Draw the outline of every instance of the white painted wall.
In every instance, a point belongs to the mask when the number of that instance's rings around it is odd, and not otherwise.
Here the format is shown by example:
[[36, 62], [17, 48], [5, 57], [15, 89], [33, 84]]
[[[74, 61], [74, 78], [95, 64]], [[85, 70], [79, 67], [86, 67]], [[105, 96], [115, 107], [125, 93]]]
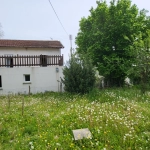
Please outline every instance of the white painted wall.
[[[62, 71], [63, 67], [61, 66], [49, 66], [47, 67], [15, 67], [11, 68], [3, 67], [0, 68], [0, 75], [2, 79], [2, 88], [0, 88], [0, 95], [12, 94], [16, 94], [20, 93], [24, 94], [28, 94], [29, 90], [29, 85], [31, 89], [31, 93], [35, 93], [49, 91], [56, 91], [60, 90], [60, 82], [59, 84], [57, 80], [60, 80], [60, 77], [63, 77]], [[25, 80], [24, 75], [26, 74], [30, 74], [30, 78], [31, 82], [25, 84]], [[56, 68], [59, 68], [59, 72], [56, 72]]]
[[1, 46], [0, 51], [0, 55], [10, 54], [15, 55], [42, 55], [40, 54], [45, 55], [61, 55], [61, 50], [56, 48], [57, 49], [53, 48], [16, 48], [12, 47], [14, 48], [9, 47], [7, 48], [2, 48]]

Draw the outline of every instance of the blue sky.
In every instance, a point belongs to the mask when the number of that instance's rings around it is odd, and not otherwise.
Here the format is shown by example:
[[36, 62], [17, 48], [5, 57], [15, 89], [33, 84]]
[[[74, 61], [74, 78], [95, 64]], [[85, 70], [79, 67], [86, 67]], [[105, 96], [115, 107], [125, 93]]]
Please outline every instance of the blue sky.
[[[52, 40], [50, 39], [62, 41], [62, 43], [65, 47], [66, 48], [62, 49], [62, 54], [64, 54], [65, 60], [68, 60], [68, 56], [70, 51], [70, 47], [69, 34], [72, 34], [73, 38], [72, 42], [73, 44], [73, 48], [77, 47], [74, 45], [75, 39], [79, 29], [79, 21], [80, 21], [82, 17], [86, 17], [89, 15], [89, 11], [91, 7], [96, 7], [96, 0], [50, 0], [62, 23], [68, 34], [68, 36], [66, 33], [63, 29], [58, 20], [48, 0], [0, 0], [0, 23], [1, 23], [4, 34], [3, 38], [6, 39], [14, 39], [37, 40]], [[148, 0], [132, 0], [133, 3], [137, 5], [139, 9], [143, 9], [144, 8], [148, 10], [150, 10], [150, 1]], [[109, 0], [106, 1], [109, 3]]]

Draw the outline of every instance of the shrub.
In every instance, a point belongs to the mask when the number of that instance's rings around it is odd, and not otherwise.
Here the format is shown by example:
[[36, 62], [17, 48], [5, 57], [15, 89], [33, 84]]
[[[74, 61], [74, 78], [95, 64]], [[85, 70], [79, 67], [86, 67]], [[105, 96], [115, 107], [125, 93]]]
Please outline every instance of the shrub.
[[80, 93], [82, 94], [87, 93], [93, 89], [95, 82], [95, 72], [93, 68], [94, 68], [91, 61], [90, 60], [87, 56], [82, 57], [82, 59], [74, 53], [75, 54], [72, 54], [69, 60], [63, 70], [64, 78], [62, 79], [62, 83], [63, 81], [65, 91], [73, 93]]

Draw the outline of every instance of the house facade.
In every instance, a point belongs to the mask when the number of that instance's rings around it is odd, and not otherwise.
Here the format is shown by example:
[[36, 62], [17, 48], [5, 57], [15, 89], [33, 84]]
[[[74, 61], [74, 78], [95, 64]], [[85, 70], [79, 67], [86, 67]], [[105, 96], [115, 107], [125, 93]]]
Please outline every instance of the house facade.
[[63, 77], [62, 68], [63, 70], [63, 55], [61, 55], [61, 50], [64, 46], [58, 41], [46, 41], [24, 40], [9, 40], [1, 39], [0, 42], [0, 95], [15, 94], [23, 94], [34, 93], [50, 91], [61, 91], [62, 89], [62, 85], [59, 79]]

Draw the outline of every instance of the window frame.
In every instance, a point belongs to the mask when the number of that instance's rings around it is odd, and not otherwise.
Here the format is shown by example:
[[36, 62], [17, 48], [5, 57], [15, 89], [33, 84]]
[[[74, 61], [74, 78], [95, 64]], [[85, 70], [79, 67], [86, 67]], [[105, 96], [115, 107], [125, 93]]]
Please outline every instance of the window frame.
[[6, 67], [11, 68], [13, 67], [13, 57], [12, 59], [13, 54], [5, 54], [4, 56], [8, 58], [5, 58], [5, 61]]
[[30, 74], [26, 74], [25, 77], [25, 82], [30, 82], [31, 81], [30, 78]]
[[[24, 74], [23, 77], [24, 75], [23, 79], [24, 77], [23, 81], [23, 84], [31, 84], [31, 75], [29, 74]], [[25, 80], [28, 78], [26, 78], [28, 75], [30, 80]]]

